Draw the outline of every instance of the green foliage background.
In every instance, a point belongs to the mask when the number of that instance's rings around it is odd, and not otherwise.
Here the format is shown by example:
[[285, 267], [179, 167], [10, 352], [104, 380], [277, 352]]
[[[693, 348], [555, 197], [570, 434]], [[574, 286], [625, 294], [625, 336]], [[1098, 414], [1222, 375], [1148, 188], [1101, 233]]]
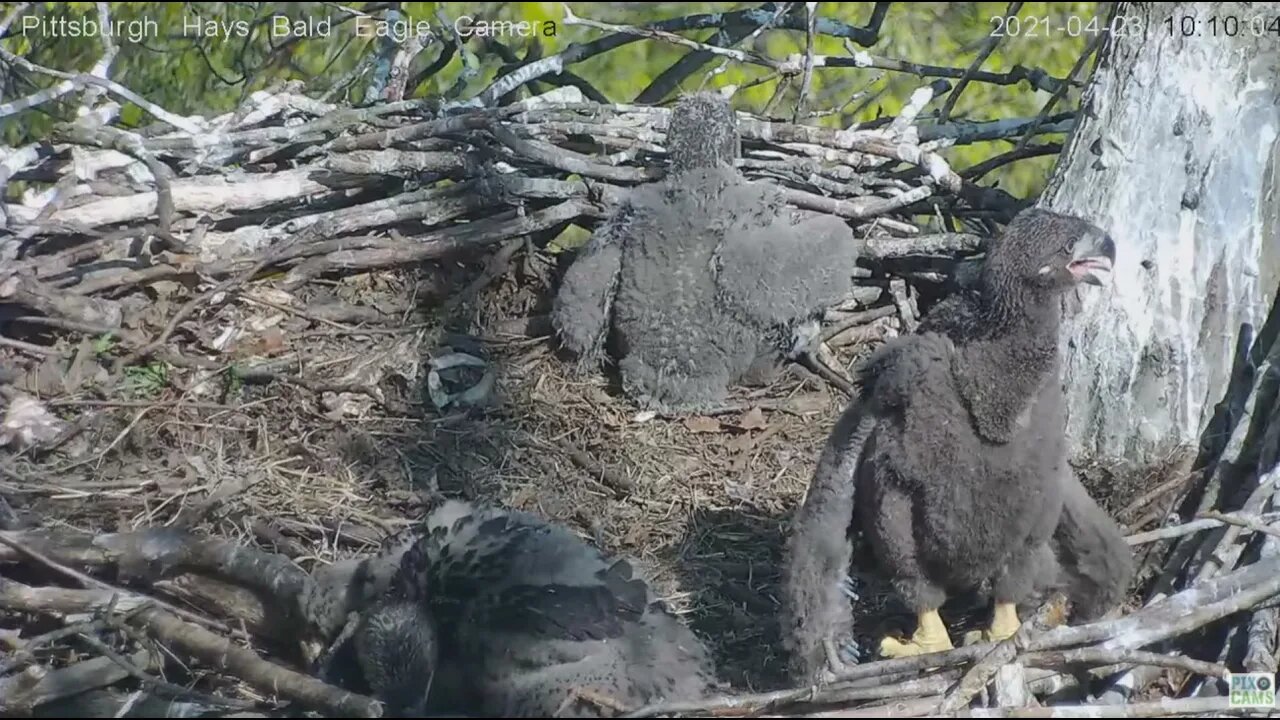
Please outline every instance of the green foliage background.
[[[247, 3], [177, 3], [131, 2], [110, 4], [114, 21], [153, 19], [160, 32], [137, 43], [119, 37], [120, 52], [112, 68], [112, 78], [170, 110], [188, 114], [214, 114], [231, 110], [250, 92], [297, 78], [323, 90], [350, 72], [374, 47], [370, 39], [356, 38], [349, 25], [336, 25], [331, 37], [291, 41], [269, 38], [263, 18], [276, 12], [295, 18], [343, 15], [337, 3], [303, 2]], [[1005, 2], [944, 3], [893, 3], [876, 44], [868, 50], [874, 55], [929, 64], [968, 67], [993, 27], [992, 17], [1005, 13]], [[913, 75], [869, 69], [836, 68], [815, 70], [808, 108], [845, 110], [814, 120], [825, 125], [844, 125], [897, 113], [912, 91], [927, 81]], [[1099, 2], [1030, 2], [1021, 7], [1020, 18], [1044, 18], [1039, 36], [1006, 37], [984, 65], [985, 71], [1004, 72], [1019, 64], [1065, 78], [1089, 41], [1089, 36], [1045, 35], [1043, 28], [1063, 28], [1071, 15], [1087, 21], [1099, 11]], [[400, 7], [412, 20], [454, 19], [464, 14], [478, 19], [556, 21], [556, 37], [500, 37], [517, 56], [548, 55], [604, 35], [599, 29], [564, 26], [561, 2], [449, 3], [406, 2]], [[614, 101], [628, 102], [689, 49], [643, 39], [569, 67]], [[87, 71], [103, 50], [97, 37], [55, 37], [37, 32], [23, 35], [15, 24], [2, 42], [7, 49], [41, 65], [67, 71]], [[1000, 87], [975, 82], [966, 89], [952, 116], [957, 119], [985, 120], [1037, 114], [1049, 96], [1024, 84]], [[577, 16], [613, 23], [643, 24], [665, 18], [754, 7], [759, 3], [623, 3], [583, 2], [568, 4]], [[3, 141], [11, 146], [41, 136], [54, 122], [71, 117], [76, 103], [72, 95], [66, 103], [53, 103], [1, 120]], [[1022, 197], [1040, 190], [1056, 158], [1052, 156], [1015, 163], [986, 177]], [[683, 90], [745, 84], [769, 74], [769, 69], [727, 62], [721, 72], [710, 74], [718, 59], [685, 80]], [[198, 17], [208, 20], [258, 22], [250, 38], [183, 37], [183, 18]], [[476, 93], [497, 75], [503, 62], [477, 38], [466, 44], [478, 71], [465, 82], [463, 97]], [[748, 47], [777, 59], [804, 50], [804, 32], [771, 29]], [[959, 169], [1011, 148], [1007, 140], [952, 148], [946, 154]], [[859, 26], [866, 24], [874, 3], [820, 3], [818, 14]], [[419, 87], [415, 96], [442, 95], [452, 88], [466, 65], [456, 54], [444, 69]], [[97, 17], [94, 2], [38, 3], [28, 12], [54, 17]], [[741, 110], [761, 112], [775, 92], [776, 80], [740, 91], [734, 101]], [[10, 73], [1, 89], [6, 100], [25, 95], [53, 81]], [[815, 52], [830, 55], [848, 54], [841, 39], [818, 36]], [[776, 105], [773, 114], [790, 118], [799, 82]], [[151, 120], [131, 105], [122, 116], [126, 123], [145, 124]], [[428, 48], [418, 57], [414, 71], [433, 62], [440, 45]], [[1074, 89], [1058, 109], [1075, 108], [1079, 93]], [[362, 83], [356, 83], [346, 100], [359, 101]], [[712, 36], [713, 29], [686, 34], [699, 40]], [[351, 2], [347, 6], [363, 10], [372, 3]]]

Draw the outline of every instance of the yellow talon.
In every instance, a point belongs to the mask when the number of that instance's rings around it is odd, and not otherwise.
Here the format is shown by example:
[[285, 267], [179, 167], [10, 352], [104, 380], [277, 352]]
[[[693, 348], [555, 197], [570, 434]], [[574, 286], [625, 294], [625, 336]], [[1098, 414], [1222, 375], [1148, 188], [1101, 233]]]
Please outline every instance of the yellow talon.
[[966, 646], [975, 644], [999, 642], [1015, 635], [1021, 624], [1017, 616], [1016, 603], [997, 603], [994, 608], [992, 623], [989, 629], [970, 631], [965, 634], [963, 641]]
[[881, 657], [892, 658], [914, 656], [953, 649], [947, 630], [936, 610], [930, 610], [919, 614], [916, 632], [909, 641], [903, 641], [890, 637], [883, 638], [880, 645]]
[[1018, 618], [1016, 604], [1012, 603], [997, 603], [994, 608], [992, 624], [989, 633], [992, 641], [1001, 641], [1013, 636], [1017, 631], [1021, 624]]

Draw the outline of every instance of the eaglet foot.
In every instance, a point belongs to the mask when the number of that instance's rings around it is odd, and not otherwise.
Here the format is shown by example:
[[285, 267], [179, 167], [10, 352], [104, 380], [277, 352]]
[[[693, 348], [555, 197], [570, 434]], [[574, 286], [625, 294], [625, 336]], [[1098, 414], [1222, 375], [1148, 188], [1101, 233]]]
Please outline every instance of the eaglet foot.
[[1016, 603], [995, 603], [992, 622], [988, 629], [970, 631], [965, 634], [963, 641], [965, 646], [979, 644], [1000, 642], [1014, 635], [1020, 627], [1020, 622], [1017, 616]]
[[911, 639], [905, 642], [892, 637], [883, 637], [880, 647], [880, 655], [886, 658], [896, 658], [927, 654], [954, 649], [947, 631], [936, 609], [918, 614], [918, 628]]
[[823, 682], [835, 682], [851, 670], [854, 665], [858, 664], [861, 658], [861, 651], [856, 640], [838, 638], [834, 636], [828, 636], [823, 640], [826, 658], [826, 666], [822, 673]]

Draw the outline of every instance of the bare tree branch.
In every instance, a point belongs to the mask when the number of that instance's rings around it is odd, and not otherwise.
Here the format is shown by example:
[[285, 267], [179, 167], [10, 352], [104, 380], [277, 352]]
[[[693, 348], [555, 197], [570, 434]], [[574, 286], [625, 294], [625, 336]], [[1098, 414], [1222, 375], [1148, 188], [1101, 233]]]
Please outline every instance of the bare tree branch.
[[[984, 42], [977, 56], [959, 80], [940, 110], [938, 118], [938, 123], [946, 123], [950, 117], [951, 113], [961, 94], [981, 67], [1003, 39], [1004, 34], [992, 32]], [[1009, 3], [1003, 15], [1004, 18], [1016, 17], [1022, 6], [1022, 2], [1017, 1]]]
[[[1038, 114], [1035, 121], [1023, 136], [1014, 148], [1015, 152], [1023, 150], [1053, 109], [1065, 96], [1067, 91], [1088, 60], [1096, 54], [1107, 34], [1105, 33], [1096, 33], [1083, 53], [1076, 61], [1068, 74], [1066, 81], [1057, 87]], [[1103, 12], [1100, 8], [1099, 12]]]
[[166, 110], [138, 95], [131, 90], [111, 80], [88, 74], [73, 74], [37, 65], [0, 47], [0, 58], [12, 65], [20, 67], [28, 71], [49, 76], [71, 82], [78, 88], [91, 85], [101, 87], [114, 94], [139, 106], [159, 119], [188, 134], [199, 134], [204, 130], [197, 124], [186, 118], [181, 117]]
[[1063, 147], [1061, 143], [1047, 143], [1038, 145], [1029, 145], [1019, 150], [1014, 150], [995, 156], [961, 171], [960, 176], [967, 180], [975, 181], [994, 170], [1016, 161], [1031, 158], [1057, 154], [1061, 152]]
[[816, 33], [818, 2], [805, 2], [808, 25], [806, 35], [805, 58], [799, 95], [793, 115], [792, 122], [797, 123], [804, 114], [805, 103], [811, 87], [814, 64], [814, 45]]

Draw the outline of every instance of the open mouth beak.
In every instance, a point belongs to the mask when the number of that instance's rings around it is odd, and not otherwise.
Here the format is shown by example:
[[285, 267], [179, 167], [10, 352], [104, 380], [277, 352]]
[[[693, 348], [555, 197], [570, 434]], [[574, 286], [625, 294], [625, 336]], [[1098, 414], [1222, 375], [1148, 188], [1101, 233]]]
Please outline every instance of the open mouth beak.
[[1097, 286], [1103, 286], [1110, 280], [1114, 264], [1116, 249], [1114, 242], [1109, 236], [1104, 234], [1091, 244], [1082, 242], [1077, 247], [1076, 255], [1068, 267], [1073, 276], [1077, 281]]
[[1089, 257], [1070, 262], [1069, 269], [1078, 282], [1083, 282], [1091, 285], [1102, 286], [1109, 280], [1113, 267], [1112, 259], [1105, 257]]

